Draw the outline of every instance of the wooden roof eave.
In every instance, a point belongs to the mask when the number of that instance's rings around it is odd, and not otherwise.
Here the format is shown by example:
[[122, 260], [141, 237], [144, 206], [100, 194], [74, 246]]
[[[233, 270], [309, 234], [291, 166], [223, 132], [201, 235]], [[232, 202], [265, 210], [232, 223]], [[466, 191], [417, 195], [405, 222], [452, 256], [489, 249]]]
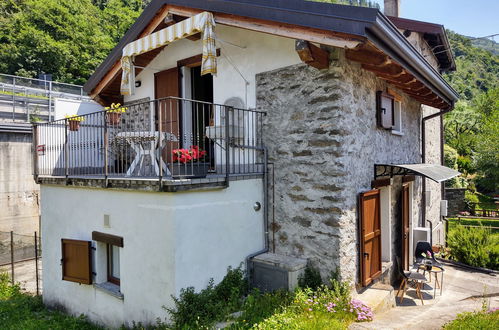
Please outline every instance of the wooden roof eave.
[[[215, 19], [218, 24], [250, 30], [293, 39], [301, 39], [329, 46], [341, 48], [353, 48], [366, 41], [364, 37], [348, 35], [341, 33], [291, 25], [233, 15], [220, 13], [213, 13]], [[190, 17], [203, 11], [196, 9], [178, 6], [165, 5], [158, 14], [144, 30], [137, 39], [141, 38], [155, 31], [167, 16], [169, 14], [185, 17]], [[117, 61], [92, 91], [89, 95], [94, 99], [108, 87], [117, 76], [121, 75], [121, 62]], [[149, 63], [140, 63], [144, 67]]]
[[425, 105], [441, 108], [446, 108], [452, 106], [438, 95], [432, 91], [431, 87], [426, 85], [411, 74], [406, 69], [375, 46], [369, 42], [365, 42], [352, 49], [347, 49], [345, 53], [347, 59], [356, 62], [360, 63], [362, 68], [373, 73], [379, 78], [396, 87], [404, 92], [410, 97]]

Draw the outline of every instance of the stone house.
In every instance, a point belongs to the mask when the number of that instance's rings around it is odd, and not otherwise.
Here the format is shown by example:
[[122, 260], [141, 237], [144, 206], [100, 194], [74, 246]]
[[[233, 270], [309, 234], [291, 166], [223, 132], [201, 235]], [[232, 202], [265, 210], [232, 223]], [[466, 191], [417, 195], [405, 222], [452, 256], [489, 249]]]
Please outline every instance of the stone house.
[[[459, 173], [441, 166], [441, 115], [451, 110], [458, 96], [439, 73], [455, 68], [451, 53], [438, 51], [439, 47], [449, 49], [443, 26], [397, 18], [397, 5], [388, 16], [375, 9], [345, 6], [295, 0], [281, 1], [158, 0], [151, 3], [85, 85], [86, 91], [102, 105], [123, 104], [108, 111], [82, 115], [76, 124], [65, 119], [35, 126], [35, 145], [44, 145], [47, 153], [35, 156], [35, 178], [41, 185], [42, 233], [44, 249], [44, 302], [65, 307], [69, 312], [86, 314], [93, 320], [114, 326], [138, 321], [148, 323], [167, 316], [162, 306], [172, 306], [171, 297], [189, 285], [201, 290], [211, 278], [222, 280], [228, 266], [249, 265], [263, 254], [276, 260], [283, 256], [307, 260], [325, 275], [335, 270], [358, 287], [368, 286], [384, 273], [387, 280], [392, 280], [398, 256], [406, 267], [411, 261], [413, 242], [422, 237], [436, 244], [444, 242], [441, 220], [441, 182]], [[259, 276], [249, 269], [250, 278]]]

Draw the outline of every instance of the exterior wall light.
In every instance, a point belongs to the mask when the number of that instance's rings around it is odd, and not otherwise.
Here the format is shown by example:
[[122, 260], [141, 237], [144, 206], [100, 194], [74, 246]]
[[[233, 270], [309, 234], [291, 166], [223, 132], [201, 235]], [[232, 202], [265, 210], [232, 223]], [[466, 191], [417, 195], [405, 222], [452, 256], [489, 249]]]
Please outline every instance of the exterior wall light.
[[255, 202], [255, 205], [254, 203], [253, 207], [255, 211], [259, 211], [261, 208], [261, 203], [259, 202]]
[[140, 80], [135, 82], [135, 87], [137, 88], [141, 87], [141, 81]]

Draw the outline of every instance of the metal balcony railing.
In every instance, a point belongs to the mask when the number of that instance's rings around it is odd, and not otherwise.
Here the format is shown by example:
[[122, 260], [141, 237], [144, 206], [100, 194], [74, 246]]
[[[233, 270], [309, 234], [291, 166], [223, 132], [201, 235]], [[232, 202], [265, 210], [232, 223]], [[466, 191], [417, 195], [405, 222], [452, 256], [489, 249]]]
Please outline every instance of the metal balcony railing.
[[183, 179], [240, 174], [263, 174], [263, 156], [262, 129], [264, 112], [234, 108], [228, 106], [171, 97], [144, 102], [128, 104], [115, 110], [108, 110], [36, 125], [34, 127], [34, 172], [37, 177], [109, 178], [134, 179], [138, 178]]

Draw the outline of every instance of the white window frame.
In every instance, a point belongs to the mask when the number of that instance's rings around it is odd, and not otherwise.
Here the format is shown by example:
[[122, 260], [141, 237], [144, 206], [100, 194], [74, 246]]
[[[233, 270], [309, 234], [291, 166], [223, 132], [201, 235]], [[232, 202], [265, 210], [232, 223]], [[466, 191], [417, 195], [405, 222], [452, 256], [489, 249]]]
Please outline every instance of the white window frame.
[[394, 124], [391, 131], [393, 135], [403, 135], [402, 116], [402, 102], [396, 99], [395, 99], [393, 103], [393, 120]]

